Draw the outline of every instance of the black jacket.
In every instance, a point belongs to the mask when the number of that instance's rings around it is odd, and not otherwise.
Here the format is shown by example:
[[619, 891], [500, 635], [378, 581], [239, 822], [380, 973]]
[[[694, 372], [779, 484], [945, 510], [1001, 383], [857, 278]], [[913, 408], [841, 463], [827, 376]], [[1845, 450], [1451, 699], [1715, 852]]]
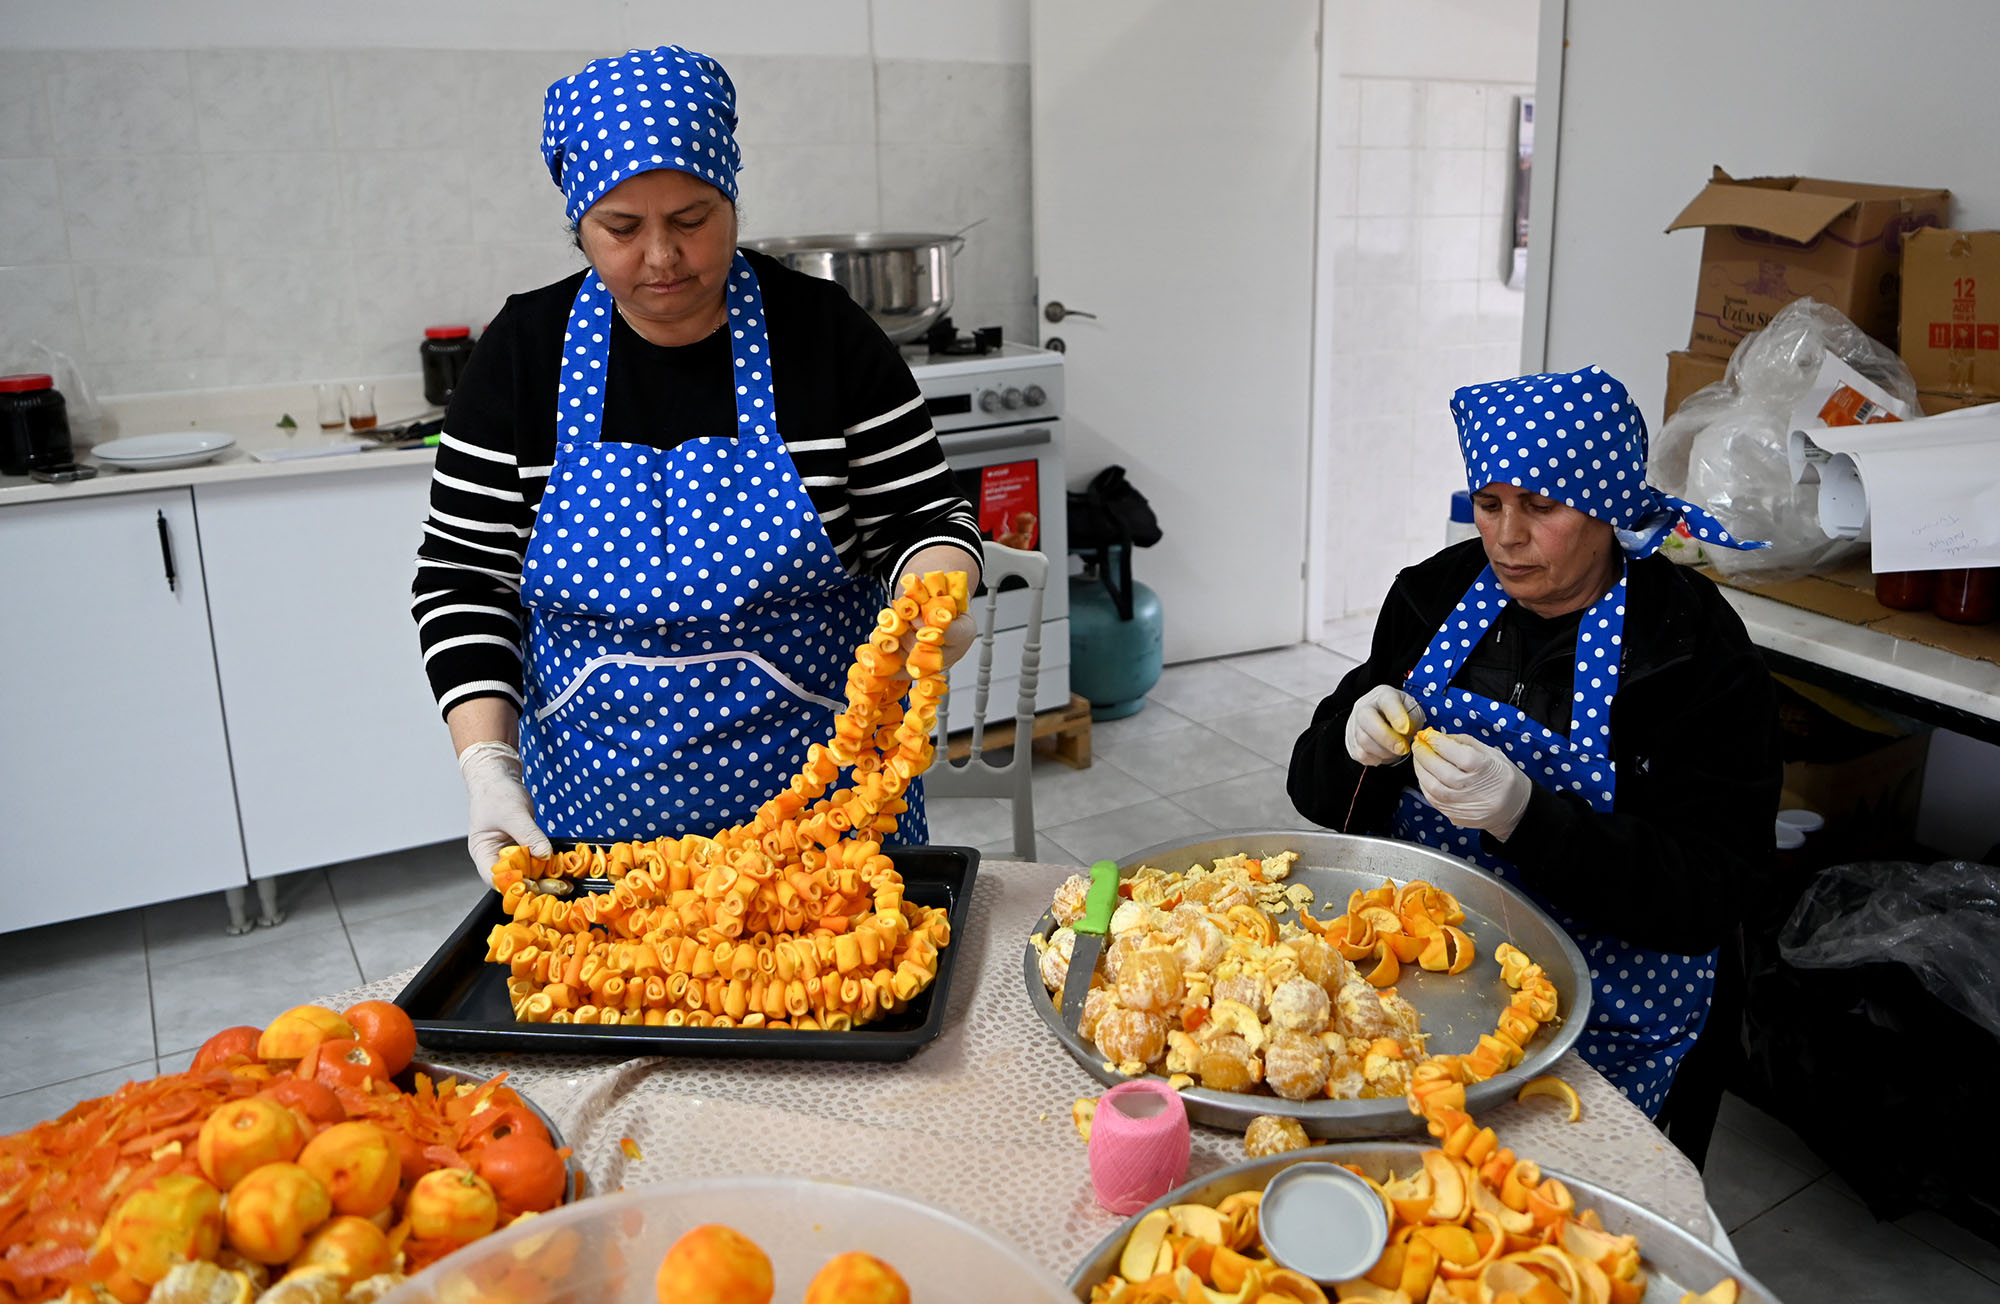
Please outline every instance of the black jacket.
[[[1535, 897], [1571, 916], [1583, 929], [1663, 951], [1702, 954], [1719, 945], [1739, 906], [1768, 882], [1782, 775], [1774, 686], [1742, 623], [1711, 582], [1656, 555], [1628, 566], [1628, 597], [1620, 685], [1611, 710], [1610, 738], [1618, 778], [1612, 812], [1597, 814], [1580, 795], [1536, 786], [1519, 826], [1505, 843], [1482, 834], [1485, 849], [1516, 864]], [[1295, 745], [1287, 787], [1296, 809], [1319, 825], [1358, 833], [1387, 834], [1400, 790], [1414, 783], [1407, 761], [1364, 771], [1345, 751], [1345, 727], [1353, 704], [1375, 684], [1401, 685], [1443, 620], [1486, 565], [1482, 544], [1472, 539], [1399, 573], [1378, 618], [1368, 661], [1348, 674]], [[1539, 703], [1568, 703], [1570, 660], [1549, 656], [1530, 664], [1522, 704], [1533, 716]], [[1485, 693], [1507, 658], [1493, 647], [1496, 622], [1454, 678], [1454, 685]], [[1542, 724], [1566, 733], [1566, 717]]]

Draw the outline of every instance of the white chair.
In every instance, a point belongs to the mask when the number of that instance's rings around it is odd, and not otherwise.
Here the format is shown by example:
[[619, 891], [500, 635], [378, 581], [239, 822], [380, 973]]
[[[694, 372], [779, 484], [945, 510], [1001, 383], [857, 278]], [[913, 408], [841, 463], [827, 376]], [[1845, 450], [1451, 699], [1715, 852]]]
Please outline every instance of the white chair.
[[[1033, 862], [1036, 852], [1032, 789], [1033, 731], [1041, 649], [1042, 608], [1050, 568], [1046, 555], [1017, 549], [988, 541], [984, 546], [983, 583], [986, 589], [985, 603], [972, 602], [978, 627], [976, 685], [973, 697], [969, 756], [955, 763], [948, 754], [952, 693], [942, 699], [937, 715], [935, 760], [924, 776], [926, 796], [1004, 798], [1012, 801], [1015, 857]], [[1026, 582], [1029, 596], [1011, 753], [1005, 764], [995, 764], [983, 756], [990, 685], [993, 679], [994, 631], [1001, 583], [1012, 576]]]

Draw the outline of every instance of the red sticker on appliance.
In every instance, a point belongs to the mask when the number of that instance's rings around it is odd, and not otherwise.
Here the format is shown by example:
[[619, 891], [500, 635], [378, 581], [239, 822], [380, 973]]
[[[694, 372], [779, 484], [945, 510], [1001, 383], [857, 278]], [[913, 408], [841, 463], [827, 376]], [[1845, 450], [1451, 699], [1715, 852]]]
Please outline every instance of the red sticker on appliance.
[[981, 467], [978, 509], [978, 523], [982, 535], [1002, 545], [1027, 550], [1036, 549], [1039, 537], [1039, 489], [1037, 460], [1028, 460]]

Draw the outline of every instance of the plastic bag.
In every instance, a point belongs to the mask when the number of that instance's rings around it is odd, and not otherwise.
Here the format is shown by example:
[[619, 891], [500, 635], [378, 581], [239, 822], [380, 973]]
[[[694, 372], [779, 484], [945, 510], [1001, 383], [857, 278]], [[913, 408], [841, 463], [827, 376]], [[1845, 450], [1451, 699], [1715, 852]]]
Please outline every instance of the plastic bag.
[[2000, 1038], [2000, 868], [1966, 861], [1943, 861], [1928, 865], [1881, 862], [1835, 866], [1824, 871], [1801, 898], [1778, 938], [1780, 954], [1797, 968], [1848, 968], [1891, 961], [1906, 966], [1937, 999]]
[[51, 377], [55, 388], [63, 397], [73, 450], [79, 452], [101, 441], [109, 431], [105, 415], [79, 368], [69, 356], [37, 340], [30, 345], [44, 357], [46, 370]]
[[1816, 380], [1826, 354], [1831, 353], [1880, 386], [1914, 415], [1918, 411], [1915, 383], [1901, 360], [1830, 306], [1803, 297], [1784, 307], [1764, 329], [1746, 337], [1732, 357], [1724, 380], [1698, 390], [1667, 420], [1653, 444], [1647, 479], [1668, 492], [1708, 507], [1737, 538], [1764, 540], [1772, 546], [1752, 551], [1705, 550], [1703, 558], [1727, 574], [1768, 581], [1797, 578], [1866, 551], [1866, 544], [1826, 538], [1818, 523], [1817, 486], [1792, 484], [1786, 449], [1795, 409]]

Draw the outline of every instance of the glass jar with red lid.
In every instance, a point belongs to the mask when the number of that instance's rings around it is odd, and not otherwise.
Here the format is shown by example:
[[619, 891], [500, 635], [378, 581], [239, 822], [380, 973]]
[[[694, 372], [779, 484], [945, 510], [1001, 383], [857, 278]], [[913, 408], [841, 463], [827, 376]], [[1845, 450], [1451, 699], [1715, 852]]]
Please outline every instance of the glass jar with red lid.
[[474, 348], [470, 327], [463, 325], [439, 325], [426, 328], [424, 341], [420, 348], [426, 401], [433, 406], [442, 407], [448, 404]]
[[0, 474], [25, 475], [37, 469], [66, 465], [73, 459], [65, 401], [49, 374], [29, 373], [0, 376]]

